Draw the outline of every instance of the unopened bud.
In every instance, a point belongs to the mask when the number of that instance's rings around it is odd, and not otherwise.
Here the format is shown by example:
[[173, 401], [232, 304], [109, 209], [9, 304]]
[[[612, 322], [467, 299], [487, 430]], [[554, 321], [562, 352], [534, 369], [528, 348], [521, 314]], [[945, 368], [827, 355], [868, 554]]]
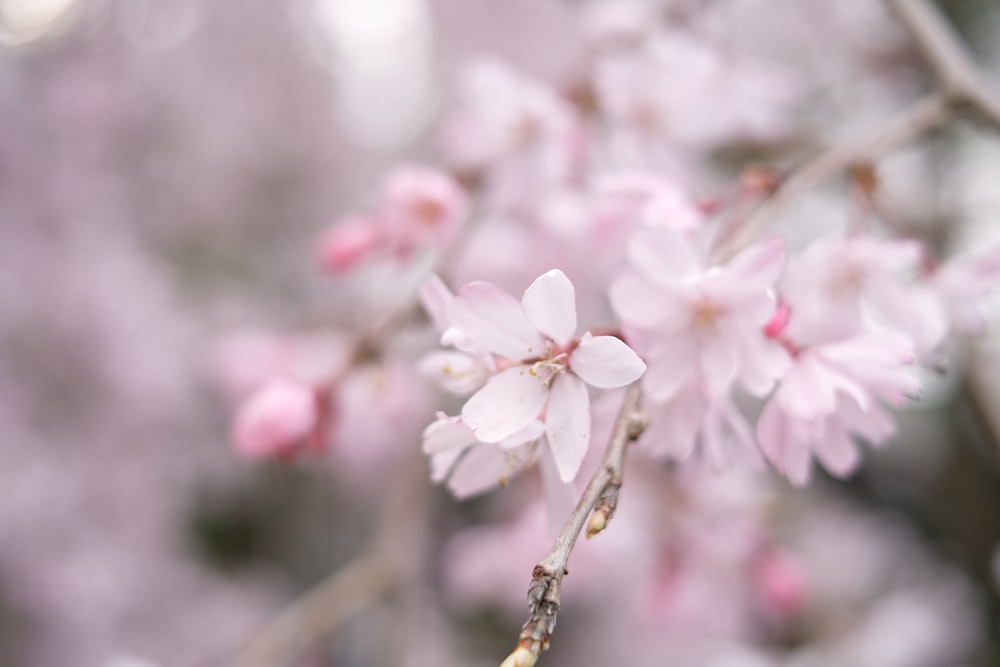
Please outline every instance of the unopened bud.
[[592, 515], [588, 524], [586, 532], [586, 536], [588, 539], [601, 532], [606, 528], [609, 516], [607, 510], [603, 508], [598, 508]]
[[500, 667], [533, 667], [539, 658], [537, 653], [523, 646], [519, 646], [501, 663]]

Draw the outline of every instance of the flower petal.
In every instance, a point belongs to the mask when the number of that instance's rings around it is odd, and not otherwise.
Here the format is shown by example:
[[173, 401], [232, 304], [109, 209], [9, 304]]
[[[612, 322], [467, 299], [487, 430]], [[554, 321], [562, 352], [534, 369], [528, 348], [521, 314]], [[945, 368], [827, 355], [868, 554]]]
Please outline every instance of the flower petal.
[[498, 442], [524, 429], [539, 415], [545, 404], [549, 388], [537, 377], [529, 374], [527, 366], [518, 365], [501, 372], [491, 378], [486, 385], [468, 400], [462, 410], [462, 419], [472, 430], [478, 440], [493, 443]]
[[664, 290], [653, 285], [647, 280], [634, 273], [627, 273], [612, 282], [609, 294], [613, 310], [620, 319], [630, 325], [645, 329], [659, 329], [688, 309], [684, 300], [672, 290]]
[[572, 371], [587, 383], [598, 388], [617, 388], [630, 383], [642, 376], [647, 366], [626, 343], [614, 336], [592, 336], [589, 332], [584, 335], [576, 349], [571, 353], [569, 365]]
[[674, 230], [666, 226], [656, 225], [638, 228], [629, 239], [627, 251], [629, 263], [645, 277], [658, 284], [667, 284], [680, 281], [689, 276], [702, 273], [702, 266], [694, 250], [686, 239]]
[[512, 462], [511, 458], [495, 445], [482, 444], [470, 448], [462, 459], [458, 461], [447, 480], [447, 487], [457, 499], [464, 499], [489, 490], [499, 485], [503, 479], [519, 471], [525, 462]]
[[563, 482], [569, 482], [575, 477], [589, 445], [591, 424], [589, 395], [586, 386], [580, 379], [569, 373], [564, 373], [555, 379], [553, 383], [545, 420], [546, 432], [559, 475]]
[[785, 253], [784, 241], [777, 237], [763, 240], [752, 245], [735, 256], [726, 266], [726, 272], [731, 278], [736, 280], [745, 286], [765, 289], [773, 287], [780, 275], [784, 265]]
[[448, 392], [460, 396], [468, 396], [480, 388], [486, 380], [488, 375], [488, 369], [483, 361], [471, 355], [455, 351], [435, 351], [427, 354], [419, 362], [417, 367], [421, 375], [429, 379]]
[[558, 268], [547, 272], [535, 280], [524, 293], [522, 301], [523, 310], [529, 322], [539, 331], [552, 339], [558, 344], [563, 345], [570, 341], [576, 331], [577, 319], [574, 287], [567, 277]]
[[475, 339], [491, 352], [513, 359], [527, 359], [545, 352], [545, 340], [526, 318], [520, 303], [497, 286], [486, 282], [472, 282], [463, 287], [449, 307], [449, 318], [453, 326]]
[[459, 417], [450, 417], [439, 413], [438, 419], [427, 426], [423, 432], [422, 440], [424, 453], [433, 454], [450, 450], [458, 450], [476, 443], [474, 435], [467, 425], [462, 422]]

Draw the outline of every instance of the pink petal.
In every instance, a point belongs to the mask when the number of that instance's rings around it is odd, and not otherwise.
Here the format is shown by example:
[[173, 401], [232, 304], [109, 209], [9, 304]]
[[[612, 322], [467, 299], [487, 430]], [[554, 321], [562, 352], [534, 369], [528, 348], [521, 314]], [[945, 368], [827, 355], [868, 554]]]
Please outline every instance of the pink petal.
[[570, 356], [570, 369], [587, 383], [598, 388], [617, 388], [630, 383], [642, 376], [647, 366], [630, 347], [617, 337], [611, 336], [592, 336], [589, 332], [584, 335], [579, 344]]
[[696, 437], [700, 428], [707, 406], [698, 389], [694, 386], [685, 388], [676, 394], [670, 401], [663, 405], [647, 402], [645, 407], [653, 417], [650, 424], [640, 441], [643, 447], [655, 457], [664, 457], [676, 460], [682, 460], [688, 457], [694, 449]]
[[738, 339], [733, 335], [720, 331], [701, 340], [700, 360], [703, 377], [710, 395], [715, 396], [720, 396], [728, 391], [736, 375], [738, 368]]
[[532, 421], [525, 427], [512, 435], [505, 438], [497, 443], [501, 449], [508, 450], [512, 450], [539, 439], [544, 435], [545, 430], [544, 425], [541, 420], [536, 419]]
[[822, 465], [833, 475], [840, 478], [845, 477], [856, 468], [860, 460], [857, 449], [843, 425], [835, 417], [831, 417], [827, 435], [816, 443], [813, 447], [813, 453]]
[[688, 336], [676, 336], [666, 339], [652, 348], [647, 356], [648, 368], [643, 378], [643, 389], [652, 401], [663, 401], [670, 399], [680, 387], [697, 379], [699, 375], [699, 358], [695, 338]]
[[575, 477], [589, 445], [591, 422], [589, 396], [586, 386], [580, 379], [569, 373], [563, 373], [554, 380], [545, 420], [546, 432], [559, 475], [563, 482], [569, 482]]
[[658, 284], [668, 284], [702, 272], [701, 262], [688, 241], [678, 233], [669, 227], [657, 225], [640, 228], [634, 232], [629, 241], [627, 251], [630, 264], [646, 278]]
[[535, 280], [524, 293], [522, 301], [524, 313], [531, 324], [539, 331], [562, 346], [571, 340], [576, 330], [577, 322], [574, 287], [562, 271], [555, 269], [547, 272]]
[[769, 238], [752, 245], [741, 252], [728, 263], [726, 271], [731, 277], [746, 286], [751, 286], [766, 289], [772, 287], [777, 281], [781, 274], [784, 264], [785, 255], [784, 242], [778, 238]]
[[476, 443], [475, 437], [467, 425], [461, 422], [460, 417], [450, 417], [440, 414], [437, 419], [425, 428], [422, 437], [422, 449], [425, 454], [434, 454], [450, 450], [461, 449]]
[[448, 478], [447, 486], [457, 499], [464, 499], [485, 492], [499, 485], [502, 479], [523, 467], [511, 465], [506, 454], [494, 445], [481, 444], [471, 447], [456, 465]]
[[668, 291], [655, 287], [647, 280], [633, 273], [628, 273], [618, 278], [612, 283], [609, 295], [613, 309], [618, 317], [629, 325], [646, 329], [658, 329], [669, 321], [689, 309], [688, 302], [672, 290]]
[[448, 310], [452, 325], [474, 338], [490, 351], [512, 359], [528, 359], [542, 354], [546, 347], [545, 340], [526, 318], [520, 302], [493, 284], [484, 282], [472, 282], [461, 289]]
[[451, 325], [448, 315], [448, 310], [454, 296], [449, 289], [438, 275], [433, 274], [421, 284], [419, 291], [419, 298], [424, 308], [438, 331], [443, 332], [449, 329]]
[[519, 365], [510, 368], [494, 376], [475, 394], [467, 401], [462, 411], [462, 419], [472, 430], [478, 440], [493, 443], [503, 440], [528, 426], [539, 414], [543, 408], [549, 392], [547, 387], [539, 378], [529, 374], [527, 366]]
[[248, 398], [237, 413], [233, 427], [232, 437], [238, 451], [250, 457], [258, 457], [282, 454], [293, 450], [309, 436], [318, 423], [319, 416], [315, 391], [309, 386], [293, 380], [278, 378], [265, 384]]

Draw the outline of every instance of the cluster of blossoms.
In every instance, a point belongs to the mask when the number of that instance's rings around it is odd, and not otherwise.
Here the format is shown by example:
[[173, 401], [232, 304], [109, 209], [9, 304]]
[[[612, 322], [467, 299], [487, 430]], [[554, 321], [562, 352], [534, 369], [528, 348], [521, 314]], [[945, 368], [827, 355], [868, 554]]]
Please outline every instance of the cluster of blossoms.
[[[639, 4], [595, 3], [584, 14], [588, 66], [558, 89], [492, 59], [473, 64], [460, 84], [455, 109], [442, 128], [445, 168], [410, 165], [389, 172], [372, 211], [338, 220], [319, 243], [320, 264], [331, 273], [363, 275], [378, 263], [407, 267], [431, 255], [439, 273], [461, 288], [454, 295], [437, 275], [426, 280], [419, 294], [449, 351], [429, 353], [418, 368], [449, 394], [469, 397], [457, 416], [441, 414], [424, 432], [423, 450], [431, 456], [432, 477], [463, 497], [486, 490], [536, 461], [553, 481], [572, 482], [591, 444], [590, 394], [642, 380], [644, 409], [650, 421], [640, 445], [651, 457], [671, 460], [698, 459], [717, 469], [766, 461], [797, 485], [808, 481], [814, 458], [835, 476], [848, 475], [860, 462], [855, 437], [877, 445], [894, 431], [887, 408], [919, 394], [918, 366], [933, 364], [950, 330], [981, 331], [978, 300], [1000, 277], [1000, 252], [938, 262], [917, 241], [882, 236], [872, 231], [828, 232], [792, 252], [780, 238], [765, 238], [726, 257], [726, 245], [746, 219], [746, 210], [775, 185], [748, 172], [735, 192], [713, 201], [697, 202], [687, 182], [710, 169], [704, 165], [681, 170], [678, 161], [728, 142], [770, 140], [793, 127], [787, 113], [802, 91], [786, 71], [749, 60], [730, 68], [710, 48], [681, 33], [653, 29]], [[304, 380], [284, 371], [250, 398], [235, 425], [235, 439], [248, 453], [283, 453], [324, 441], [332, 374], [342, 374], [351, 355], [342, 352], [321, 377]], [[690, 104], [708, 90], [727, 113], [704, 114]], [[688, 94], [648, 83], [682, 74]], [[519, 290], [530, 283], [519, 304], [504, 288]], [[578, 310], [588, 330], [577, 338]]]
[[[808, 482], [817, 464], [833, 477], [848, 477], [861, 463], [860, 441], [879, 446], [894, 433], [893, 411], [921, 394], [921, 381], [948, 360], [948, 335], [984, 330], [983, 299], [1000, 282], [1000, 250], [947, 257], [882, 219], [846, 220], [836, 229], [803, 221], [793, 234], [777, 225], [747, 243], [733, 244], [752, 227], [752, 214], [783, 184], [777, 173], [752, 165], [739, 172], [715, 159], [725, 149], [777, 144], [803, 130], [795, 111], [812, 92], [793, 69], [747, 55], [731, 61], [720, 46], [654, 20], [651, 3], [593, 2], [583, 11], [582, 54], [573, 71], [553, 85], [496, 59], [475, 61], [465, 70], [442, 128], [438, 165], [409, 165], [389, 172], [368, 211], [335, 221], [319, 242], [319, 265], [336, 279], [349, 278], [403, 307], [374, 328], [362, 321], [335, 355], [300, 351], [278, 364], [246, 394], [233, 433], [241, 450], [256, 457], [352, 447], [340, 421], [363, 413], [363, 421], [385, 423], [387, 404], [343, 404], [343, 393], [360, 367], [407, 364], [388, 384], [398, 387], [400, 423], [419, 423], [432, 478], [461, 499], [483, 493], [537, 467], [553, 521], [563, 521], [606, 440], [625, 386], [639, 383], [643, 426], [633, 465], [684, 476], [684, 497], [705, 499], [723, 493], [713, 474], [742, 480], [769, 467], [798, 487]], [[648, 579], [664, 583], [657, 607], [670, 624], [700, 609], [699, 624], [711, 626], [714, 568], [702, 568], [702, 548], [717, 556], [752, 585], [745, 604], [783, 618], [806, 607], [807, 586], [795, 559], [780, 547], [760, 509], [746, 512], [731, 543], [716, 545], [676, 517], [678, 538], [651, 546], [665, 561], [645, 565]], [[441, 390], [446, 409], [433, 415], [412, 383], [430, 380]], [[303, 370], [302, 358], [319, 361], [320, 373]], [[654, 485], [641, 475], [636, 485], [653, 497]], [[419, 301], [432, 326], [414, 314]], [[407, 345], [386, 346], [386, 332]], [[385, 273], [400, 281], [387, 290]]]

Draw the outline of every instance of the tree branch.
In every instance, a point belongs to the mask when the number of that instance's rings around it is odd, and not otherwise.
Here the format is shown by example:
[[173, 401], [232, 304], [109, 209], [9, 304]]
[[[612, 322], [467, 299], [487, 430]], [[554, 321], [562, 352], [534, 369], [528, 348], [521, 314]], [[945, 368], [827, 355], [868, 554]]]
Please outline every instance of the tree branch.
[[798, 196], [854, 165], [872, 161], [881, 155], [913, 141], [944, 122], [949, 118], [955, 103], [945, 94], [937, 93], [923, 98], [867, 133], [852, 141], [830, 147], [793, 170], [783, 179], [771, 197], [763, 201], [729, 239], [722, 244], [717, 252], [718, 258], [725, 261], [752, 241]]
[[955, 32], [928, 0], [887, 0], [912, 35], [915, 45], [934, 73], [938, 91], [920, 100], [868, 133], [851, 142], [829, 148], [790, 172], [770, 197], [761, 203], [745, 222], [718, 245], [717, 259], [728, 259], [753, 240], [799, 195], [855, 164], [869, 162], [883, 154], [910, 142], [948, 120], [956, 107], [967, 106], [978, 112], [981, 118], [1000, 129], [1000, 94], [989, 79], [974, 62]]
[[503, 662], [501, 667], [530, 667], [535, 664], [541, 652], [548, 648], [559, 608], [561, 581], [568, 572], [566, 565], [585, 523], [588, 523], [587, 536], [591, 536], [601, 531], [612, 518], [617, 505], [618, 493], [622, 483], [624, 462], [627, 445], [639, 437], [647, 424], [640, 411], [641, 384], [637, 381], [628, 387], [600, 467], [592, 476], [575, 508], [547, 556], [534, 568], [528, 594], [530, 616], [522, 628], [516, 648]]
[[1000, 94], [989, 79], [974, 62], [955, 32], [932, 4], [926, 0], [889, 0], [894, 11], [911, 33], [916, 47], [933, 71], [940, 88], [954, 102], [971, 106], [988, 121], [1000, 129]]
[[391, 590], [395, 576], [392, 568], [378, 553], [362, 556], [334, 572], [304, 596], [296, 600], [270, 620], [264, 628], [255, 635], [230, 664], [239, 667], [283, 667], [299, 656], [342, 623], [369, 605], [375, 602]]

